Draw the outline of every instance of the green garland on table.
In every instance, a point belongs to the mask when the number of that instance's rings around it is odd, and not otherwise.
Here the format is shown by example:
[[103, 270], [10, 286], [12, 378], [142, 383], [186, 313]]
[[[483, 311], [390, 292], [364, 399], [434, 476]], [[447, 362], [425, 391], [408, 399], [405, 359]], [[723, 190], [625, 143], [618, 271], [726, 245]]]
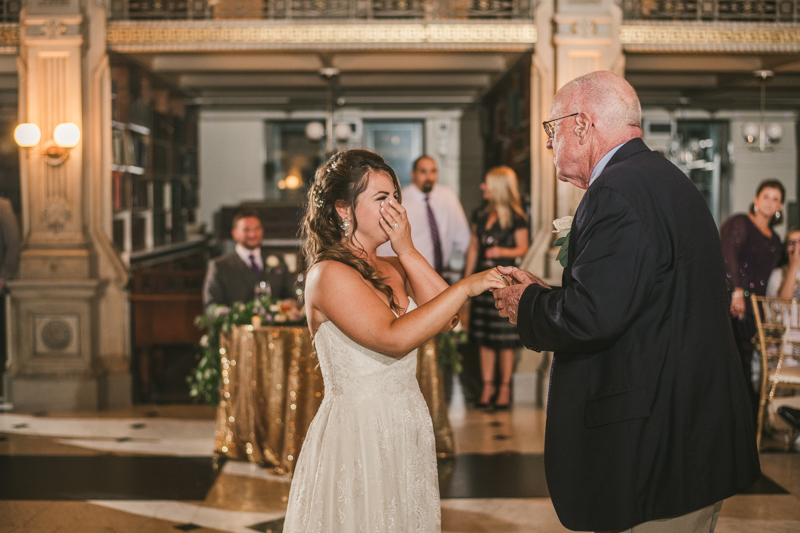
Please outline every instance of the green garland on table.
[[458, 348], [458, 345], [462, 345], [466, 343], [468, 339], [468, 334], [465, 330], [458, 328], [445, 333], [440, 333], [436, 336], [438, 352], [438, 362], [441, 369], [445, 370], [449, 367], [456, 374], [461, 373], [463, 369], [463, 357]]
[[220, 376], [221, 372], [220, 335], [223, 332], [229, 333], [233, 325], [248, 325], [253, 323], [253, 318], [257, 316], [261, 319], [262, 325], [305, 325], [306, 319], [303, 308], [298, 306], [297, 301], [289, 299], [275, 302], [268, 295], [246, 303], [237, 302], [230, 307], [219, 305], [208, 306], [207, 313], [195, 317], [195, 324], [198, 328], [206, 330], [206, 334], [201, 338], [198, 365], [187, 378], [190, 389], [190, 396], [194, 398], [203, 398], [210, 406], [216, 406], [220, 399]]
[[[283, 300], [275, 303], [268, 295], [260, 299], [245, 303], [237, 302], [230, 307], [218, 305], [208, 307], [206, 314], [195, 317], [195, 326], [207, 332], [201, 339], [197, 365], [186, 379], [189, 385], [191, 397], [204, 399], [210, 406], [216, 406], [220, 399], [220, 379], [221, 369], [220, 336], [222, 332], [229, 333], [233, 325], [251, 325], [255, 316], [260, 317], [262, 325], [306, 325], [305, 308], [299, 307], [295, 300]], [[466, 342], [468, 336], [466, 331], [460, 329], [437, 334], [438, 364], [443, 370], [449, 368], [456, 373], [463, 371], [463, 357], [457, 346]]]

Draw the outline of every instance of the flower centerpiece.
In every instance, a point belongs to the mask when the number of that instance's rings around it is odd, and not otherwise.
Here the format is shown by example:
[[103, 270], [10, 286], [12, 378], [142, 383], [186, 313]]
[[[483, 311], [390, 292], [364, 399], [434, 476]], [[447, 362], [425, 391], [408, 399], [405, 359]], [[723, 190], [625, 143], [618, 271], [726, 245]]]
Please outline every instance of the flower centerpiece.
[[573, 216], [566, 216], [552, 221], [555, 228], [553, 232], [559, 236], [554, 243], [554, 246], [561, 246], [557, 258], [562, 267], [566, 268], [568, 261], [568, 255], [569, 239], [573, 218]]
[[294, 299], [275, 301], [266, 295], [246, 303], [237, 302], [230, 307], [219, 305], [209, 306], [206, 313], [195, 318], [196, 327], [207, 331], [200, 341], [200, 352], [197, 366], [187, 378], [190, 389], [190, 396], [197, 398], [201, 397], [213, 407], [219, 403], [220, 362], [220, 333], [230, 332], [233, 325], [306, 325], [305, 309]]

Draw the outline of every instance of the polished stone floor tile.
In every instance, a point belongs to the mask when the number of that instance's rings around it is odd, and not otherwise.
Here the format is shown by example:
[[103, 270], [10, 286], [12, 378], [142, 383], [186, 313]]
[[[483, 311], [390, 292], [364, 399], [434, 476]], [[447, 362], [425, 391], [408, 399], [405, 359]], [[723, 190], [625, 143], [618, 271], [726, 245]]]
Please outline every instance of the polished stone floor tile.
[[93, 505], [125, 512], [134, 515], [178, 523], [193, 523], [208, 529], [226, 531], [234, 533], [254, 533], [252, 527], [262, 524], [282, 520], [285, 514], [285, 506], [281, 511], [272, 513], [243, 511], [238, 509], [230, 510], [210, 508], [200, 503], [178, 502], [160, 502], [154, 507], [151, 502], [143, 501], [92, 501]]
[[800, 525], [797, 521], [777, 520], [730, 520], [723, 517], [718, 522], [715, 533], [796, 533], [800, 532]]
[[[188, 522], [179, 520], [161, 519], [97, 505], [86, 502], [0, 502], [0, 533], [177, 533], [175, 526]], [[202, 533], [207, 533], [228, 531], [225, 527], [219, 529], [208, 526], [195, 531]], [[243, 531], [241, 533], [252, 533], [252, 531]]]
[[235, 509], [246, 512], [259, 512], [283, 515], [286, 508], [291, 480], [287, 477], [270, 474], [267, 470], [252, 464], [243, 462], [227, 461], [216, 481], [204, 500], [204, 506], [220, 509]]
[[103, 455], [95, 456], [25, 456], [0, 456], [0, 500], [86, 500], [91, 499], [114, 500], [204, 500], [217, 476], [218, 471], [212, 458], [202, 458]]
[[560, 524], [549, 498], [537, 498], [533, 499], [455, 499], [442, 501], [442, 533], [490, 533], [523, 532], [560, 533], [569, 531]]
[[0, 414], [0, 433], [12, 436], [17, 435], [51, 437], [56, 442], [99, 451], [163, 455], [208, 456], [212, 455], [215, 424], [214, 420], [177, 419], [156, 417], [148, 418], [113, 418], [101, 417], [94, 419], [83, 417], [60, 417], [7, 414]]
[[[28, 477], [14, 487], [36, 487], [30, 500], [0, 499], [0, 533], [129, 533], [157, 533], [182, 531], [251, 533], [255, 531], [278, 533], [281, 528], [291, 480], [246, 462], [225, 461], [218, 464], [213, 460], [214, 411], [206, 406], [139, 406], [129, 411], [112, 413], [46, 414], [0, 413], [0, 493], [7, 479]], [[566, 531], [560, 524], [547, 494], [542, 463], [545, 420], [544, 410], [524, 407], [494, 413], [470, 409], [456, 401], [450, 411], [458, 457], [440, 463], [443, 528], [444, 533], [501, 532], [562, 533]], [[759, 494], [739, 494], [724, 502], [717, 533], [800, 532], [800, 453], [762, 453], [762, 469], [767, 478], [757, 487]], [[189, 494], [194, 474], [175, 471], [186, 461], [201, 461], [206, 475], [196, 493]], [[103, 495], [89, 496], [85, 490], [87, 486], [104, 489]], [[159, 481], [162, 487], [147, 486], [144, 477]], [[44, 499], [58, 490], [64, 492], [56, 501]], [[67, 480], [84, 477], [70, 488]], [[108, 480], [112, 476], [119, 480], [118, 486]], [[81, 496], [89, 501], [68, 501]]]
[[456, 444], [456, 452], [462, 454], [493, 454], [511, 451], [534, 454], [542, 454], [544, 450], [544, 431], [546, 418], [544, 410], [531, 407], [516, 407], [510, 410], [493, 412], [467, 408], [462, 402], [454, 402], [450, 410], [450, 418]]
[[539, 454], [524, 454], [512, 452], [497, 454], [460, 454], [451, 459], [439, 461], [439, 479], [441, 498], [547, 498], [549, 494], [545, 480], [543, 455]]

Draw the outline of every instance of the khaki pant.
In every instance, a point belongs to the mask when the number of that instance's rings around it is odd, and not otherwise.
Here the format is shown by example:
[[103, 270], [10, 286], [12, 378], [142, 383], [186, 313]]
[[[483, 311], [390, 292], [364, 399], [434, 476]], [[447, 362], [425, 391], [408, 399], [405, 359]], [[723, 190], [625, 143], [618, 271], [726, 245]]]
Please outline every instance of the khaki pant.
[[720, 510], [722, 506], [722, 501], [684, 515], [668, 518], [655, 520], [642, 523], [625, 530], [618, 530], [601, 533], [714, 533]]

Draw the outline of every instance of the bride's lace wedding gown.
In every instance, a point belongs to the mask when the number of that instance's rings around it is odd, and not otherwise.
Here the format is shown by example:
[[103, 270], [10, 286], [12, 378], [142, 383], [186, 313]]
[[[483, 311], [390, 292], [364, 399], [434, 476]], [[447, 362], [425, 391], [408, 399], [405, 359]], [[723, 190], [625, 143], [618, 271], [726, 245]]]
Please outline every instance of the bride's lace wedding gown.
[[[315, 343], [325, 384], [325, 397], [310, 426], [297, 463], [290, 491], [284, 533], [314, 532], [327, 533], [341, 532], [424, 533], [440, 531], [440, 508], [434, 436], [430, 414], [416, 380], [416, 350], [398, 360], [367, 349], [352, 341], [329, 321], [320, 325], [315, 337]], [[412, 299], [408, 311], [416, 307]]]

